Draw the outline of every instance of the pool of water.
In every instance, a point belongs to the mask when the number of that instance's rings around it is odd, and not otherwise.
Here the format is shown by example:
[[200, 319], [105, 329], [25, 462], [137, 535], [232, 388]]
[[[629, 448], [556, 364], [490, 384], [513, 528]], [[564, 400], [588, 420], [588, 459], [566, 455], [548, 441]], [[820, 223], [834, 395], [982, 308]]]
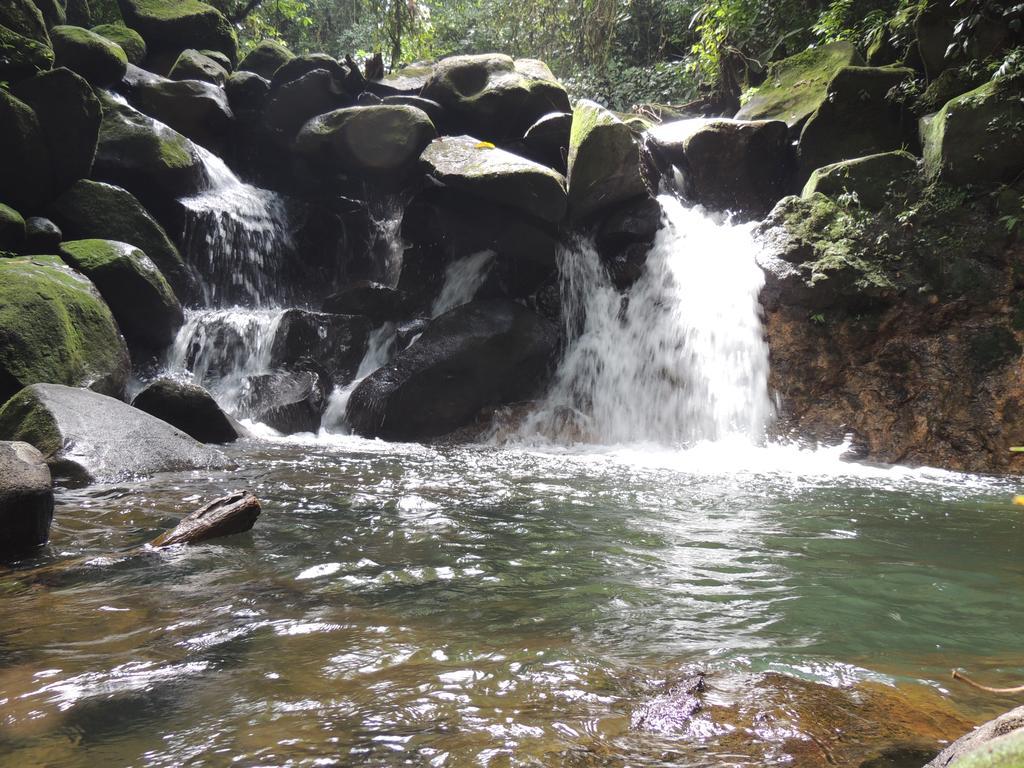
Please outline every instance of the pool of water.
[[[0, 764], [63, 766], [465, 765], [906, 766], [923, 764], [929, 751], [1014, 702], [974, 693], [949, 680], [949, 669], [960, 666], [995, 685], [1024, 678], [1024, 514], [1010, 503], [1019, 486], [1010, 480], [842, 463], [839, 449], [755, 448], [722, 443], [676, 452], [640, 447], [610, 450], [527, 447], [428, 447], [342, 438], [249, 441], [229, 449], [239, 467], [228, 472], [171, 474], [136, 483], [60, 490], [51, 545], [43, 556], [0, 578]], [[251, 489], [263, 501], [263, 514], [252, 532], [198, 547], [125, 554], [206, 501], [236, 487]]]

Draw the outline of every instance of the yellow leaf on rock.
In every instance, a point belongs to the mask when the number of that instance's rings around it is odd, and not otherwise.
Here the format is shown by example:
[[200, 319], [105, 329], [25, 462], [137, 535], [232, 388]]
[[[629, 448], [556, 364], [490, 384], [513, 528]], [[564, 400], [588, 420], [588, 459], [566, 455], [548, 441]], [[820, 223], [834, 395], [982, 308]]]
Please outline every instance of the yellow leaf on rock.
[[485, 141], [479, 141], [475, 146], [475, 148], [484, 149], [492, 149], [496, 148], [495, 144]]
[[1013, 504], [1020, 506], [1024, 506], [1024, 495], [1018, 495], [1013, 498]]

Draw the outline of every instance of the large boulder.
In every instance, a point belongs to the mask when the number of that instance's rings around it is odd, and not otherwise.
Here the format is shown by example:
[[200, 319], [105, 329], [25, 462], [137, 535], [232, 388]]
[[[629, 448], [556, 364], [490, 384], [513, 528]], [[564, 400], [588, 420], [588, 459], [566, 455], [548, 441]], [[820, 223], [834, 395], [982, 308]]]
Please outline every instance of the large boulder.
[[128, 62], [126, 54], [119, 45], [96, 33], [80, 27], [68, 26], [59, 26], [49, 30], [55, 57], [55, 66], [68, 68], [84, 77], [91, 84], [99, 87], [112, 85], [117, 82], [124, 76]]
[[284, 434], [318, 431], [323, 413], [326, 408], [330, 385], [324, 374], [313, 370], [278, 372], [247, 377], [243, 384], [243, 393], [239, 408], [239, 415], [268, 426]]
[[25, 223], [25, 243], [24, 252], [30, 254], [45, 254], [56, 253], [63, 238], [61, 230], [49, 219], [37, 216], [28, 218]]
[[86, 178], [91, 174], [102, 115], [101, 104], [87, 81], [67, 68], [58, 68], [35, 76], [18, 84], [15, 88], [16, 95], [33, 109], [39, 122], [52, 167], [54, 191], [58, 194], [79, 179]]
[[51, 68], [54, 60], [53, 51], [48, 42], [42, 43], [20, 34], [0, 24], [0, 80], [7, 82], [14, 82]]
[[237, 38], [229, 21], [216, 8], [196, 0], [117, 0], [125, 23], [143, 36], [150, 52], [167, 52], [176, 54], [188, 48], [207, 49], [223, 52], [233, 64], [237, 62]]
[[0, 400], [6, 400], [23, 387], [40, 382], [87, 386], [100, 392], [116, 396], [122, 396], [129, 374], [129, 360], [126, 346], [110, 311], [91, 282], [66, 266], [55, 255], [0, 259]]
[[229, 74], [228, 70], [212, 57], [199, 52], [194, 49], [186, 49], [179, 56], [170, 70], [169, 77], [174, 80], [198, 80], [217, 85], [223, 85]]
[[924, 160], [927, 176], [952, 184], [993, 184], [1012, 181], [1024, 171], [1024, 102], [1021, 98], [1021, 83], [1019, 79], [1003, 78], [993, 80], [947, 103], [932, 120], [925, 135]]
[[941, 753], [923, 768], [1018, 768], [1024, 764], [1024, 705], [985, 723], [946, 747]]
[[67, 23], [66, 16], [66, 10], [64, 6], [63, 0], [34, 0], [35, 4], [39, 9], [43, 16], [47, 29]]
[[259, 75], [268, 80], [272, 79], [277, 71], [286, 63], [294, 58], [294, 54], [283, 44], [270, 40], [264, 40], [251, 50], [241, 61], [238, 66], [239, 70], [251, 72]]
[[142, 250], [154, 262], [180, 299], [187, 301], [199, 292], [194, 274], [164, 230], [131, 193], [114, 185], [84, 179], [75, 183], [52, 204], [50, 215], [68, 239], [85, 239], [98, 238], [128, 243]]
[[741, 121], [725, 119], [695, 119], [666, 123], [651, 129], [646, 135], [645, 142], [649, 156], [662, 176], [672, 179], [677, 169], [682, 175], [683, 187], [680, 191], [690, 200], [717, 210], [728, 210], [759, 218], [787, 193], [792, 172], [792, 160], [787, 127], [783, 121]]
[[253, 118], [260, 114], [264, 103], [270, 91], [270, 84], [267, 79], [255, 73], [247, 71], [239, 71], [231, 74], [225, 82], [224, 86], [230, 107], [238, 118]]
[[232, 442], [246, 435], [244, 429], [222, 410], [208, 391], [197, 385], [170, 379], [158, 379], [147, 386], [132, 400], [132, 406], [176, 427], [201, 443], [222, 444]]
[[223, 468], [231, 465], [223, 454], [202, 444], [165, 422], [115, 399], [87, 390], [55, 384], [35, 384], [20, 391], [0, 409], [0, 439], [20, 440], [31, 444], [43, 454], [55, 475], [88, 482], [113, 482], [168, 471]]
[[378, 79], [371, 78], [367, 85], [368, 90], [382, 97], [395, 96], [412, 96], [420, 94], [434, 72], [433, 67], [430, 63], [414, 63], [391, 72]]
[[316, 70], [325, 70], [335, 80], [338, 88], [347, 91], [344, 86], [349, 77], [349, 71], [336, 59], [326, 54], [320, 53], [312, 53], [293, 57], [289, 59], [277, 69], [271, 79], [272, 87], [276, 89], [286, 84], [294, 81]]
[[90, 27], [92, 24], [92, 15], [89, 3], [89, 0], [66, 0], [66, 18], [68, 24], [84, 27]]
[[395, 440], [419, 440], [447, 434], [469, 422], [483, 408], [530, 398], [543, 386], [556, 349], [558, 335], [555, 327], [518, 303], [500, 299], [467, 303], [431, 321], [417, 342], [397, 355], [395, 359], [363, 380], [353, 392], [347, 406], [347, 420], [357, 434]]
[[572, 114], [563, 112], [553, 112], [542, 117], [527, 129], [523, 137], [523, 143], [527, 151], [532, 158], [562, 172], [566, 172], [566, 165], [572, 121]]
[[289, 309], [283, 313], [277, 323], [277, 328], [270, 350], [270, 361], [273, 368], [300, 369], [312, 362], [321, 373], [325, 374], [330, 380], [326, 385], [343, 386], [352, 380], [364, 355], [371, 326], [367, 318], [298, 309]]
[[183, 135], [108, 94], [100, 92], [103, 114], [94, 166], [94, 177], [126, 188], [140, 198], [167, 197], [177, 198], [193, 195], [203, 188], [206, 182], [206, 176], [199, 153], [194, 145]]
[[[957, 58], [956, 53], [949, 55], [951, 48], [967, 59], [980, 61], [995, 56], [1013, 35], [1009, 20], [997, 12], [992, 13], [978, 12], [971, 17], [966, 15], [971, 8], [960, 3], [952, 3], [947, 0], [927, 0], [917, 5], [920, 9], [915, 20], [914, 35], [918, 54], [927, 78], [932, 81]], [[957, 51], [962, 38], [966, 38], [966, 47], [961, 51]], [[969, 19], [971, 23], [965, 35], [964, 26]], [[959, 28], [962, 34], [956, 34]]]
[[224, 90], [213, 84], [195, 79], [175, 80], [156, 77], [148, 77], [137, 80], [130, 97], [131, 102], [143, 112], [160, 121], [189, 139], [213, 151], [221, 150], [226, 140], [234, 117]]
[[570, 106], [567, 93], [543, 62], [531, 59], [515, 60], [504, 54], [482, 54], [449, 57], [436, 64], [420, 95], [440, 103], [451, 116], [455, 129], [489, 141], [499, 142], [520, 139], [528, 127], [544, 115], [553, 112], [569, 112]]
[[814, 171], [802, 190], [802, 197], [809, 198], [819, 192], [833, 199], [844, 194], [855, 194], [860, 205], [865, 208], [877, 210], [883, 207], [894, 185], [898, 185], [900, 191], [907, 186], [899, 183], [909, 175], [917, 171], [917, 157], [905, 151], [894, 151], [843, 161], [822, 167]]
[[52, 192], [52, 166], [44, 135], [36, 115], [32, 108], [5, 90], [0, 89], [0, 165], [4, 169], [0, 176], [0, 203], [6, 203], [23, 212], [32, 212], [45, 202]]
[[342, 108], [313, 118], [303, 127], [296, 140], [296, 151], [333, 173], [353, 175], [384, 186], [397, 187], [402, 185], [420, 154], [436, 135], [435, 127], [426, 113], [414, 107], [398, 105], [377, 105]]
[[7, 0], [0, 8], [0, 26], [19, 36], [49, 48], [50, 44], [46, 22], [42, 13], [36, 4], [30, 0]]
[[183, 322], [183, 311], [170, 286], [153, 262], [138, 248], [122, 242], [98, 239], [64, 241], [61, 245], [61, 256], [67, 264], [89, 278], [97, 288], [109, 307], [131, 350], [142, 356], [159, 353], [171, 344]]
[[325, 299], [322, 306], [324, 312], [342, 315], [351, 315], [364, 317], [376, 324], [407, 319], [412, 313], [409, 295], [402, 291], [373, 281], [357, 281], [343, 288]]
[[324, 114], [351, 102], [342, 82], [326, 69], [318, 68], [279, 84], [275, 81], [271, 86], [271, 92], [265, 103], [263, 117], [266, 127], [285, 144], [291, 142], [299, 131], [315, 116]]
[[26, 240], [26, 221], [19, 212], [9, 206], [0, 203], [0, 252], [7, 252], [1, 255], [20, 252]]
[[781, 120], [797, 132], [803, 124], [821, 105], [827, 97], [827, 87], [837, 72], [844, 67], [862, 64], [861, 59], [852, 42], [840, 41], [804, 51], [770, 65], [764, 83], [744, 94], [744, 103], [734, 117], [741, 120]]
[[826, 98], [806, 123], [800, 135], [798, 149], [799, 179], [806, 180], [815, 169], [842, 160], [896, 150], [906, 147], [917, 148], [916, 121], [901, 105], [892, 103], [887, 96], [890, 90], [913, 79], [913, 71], [906, 68], [845, 67], [839, 71], [828, 85]]
[[129, 63], [137, 66], [142, 64], [147, 54], [146, 44], [141, 35], [134, 30], [120, 23], [104, 24], [91, 28], [93, 32], [120, 46], [126, 56]]
[[29, 554], [47, 542], [54, 509], [54, 499], [51, 476], [44, 457], [38, 450], [28, 443], [1, 441], [0, 446], [0, 560], [6, 560]]
[[629, 127], [608, 110], [589, 100], [579, 100], [574, 108], [568, 154], [568, 205], [570, 217], [576, 221], [582, 221], [601, 211], [636, 197], [649, 194], [642, 176], [639, 146]]
[[503, 150], [469, 136], [442, 137], [432, 142], [422, 153], [421, 162], [427, 174], [447, 187], [467, 195], [500, 204], [545, 221], [557, 223], [565, 216], [567, 201], [565, 177], [548, 167]]

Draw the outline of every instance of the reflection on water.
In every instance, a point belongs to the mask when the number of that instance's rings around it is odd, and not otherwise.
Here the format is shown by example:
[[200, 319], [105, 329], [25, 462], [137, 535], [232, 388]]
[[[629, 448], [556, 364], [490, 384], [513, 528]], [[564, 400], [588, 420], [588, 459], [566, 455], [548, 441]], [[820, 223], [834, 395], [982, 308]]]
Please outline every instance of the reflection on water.
[[[965, 666], [997, 684], [1024, 676], [1021, 657], [1023, 565], [1024, 523], [1007, 501], [1015, 489], [1008, 481], [838, 463], [837, 451], [705, 446], [683, 453], [631, 450], [579, 453], [531, 448], [430, 448], [338, 437], [329, 442], [297, 438], [232, 447], [242, 468], [226, 473], [167, 475], [141, 484], [61, 491], [51, 548], [36, 565], [82, 557], [84, 566], [0, 576], [0, 763], [14, 765], [580, 765], [856, 765], [886, 752], [890, 765], [920, 765], [927, 750], [1012, 703], [945, 688], [951, 666]], [[120, 556], [211, 497], [245, 485], [265, 502], [253, 533], [191, 549]], [[700, 671], [706, 686], [684, 718], [673, 690]], [[642, 707], [666, 717], [632, 718]], [[672, 725], [631, 728], [631, 721]]]

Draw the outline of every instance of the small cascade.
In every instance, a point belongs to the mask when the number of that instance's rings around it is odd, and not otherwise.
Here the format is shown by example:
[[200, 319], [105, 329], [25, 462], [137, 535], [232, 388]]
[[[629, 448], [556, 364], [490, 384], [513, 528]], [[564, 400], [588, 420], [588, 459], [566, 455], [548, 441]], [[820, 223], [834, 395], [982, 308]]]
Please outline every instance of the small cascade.
[[373, 279], [391, 287], [397, 285], [400, 276], [405, 245], [401, 235], [405, 206], [405, 198], [401, 196], [389, 196], [369, 202], [369, 211], [372, 224], [370, 255], [373, 261], [371, 268]]
[[397, 341], [395, 324], [387, 322], [370, 333], [366, 351], [354, 378], [349, 384], [343, 387], [335, 387], [330, 396], [323, 416], [322, 427], [327, 432], [347, 432], [346, 411], [348, 402], [353, 391], [369, 375], [390, 361], [394, 353]]
[[767, 387], [768, 349], [764, 341], [758, 297], [765, 277], [755, 261], [756, 249], [750, 225], [733, 225], [725, 216], [686, 206], [671, 195], [660, 196], [664, 222], [649, 253], [644, 274], [624, 297], [614, 288], [591, 243], [579, 241], [560, 255], [564, 318], [569, 341], [551, 390], [542, 407], [524, 424], [523, 433], [574, 442], [624, 443], [649, 442], [680, 446], [738, 436], [754, 442], [761, 440], [773, 410]]
[[494, 251], [485, 250], [457, 260], [447, 266], [442, 288], [432, 307], [431, 317], [436, 317], [448, 311], [471, 301], [485, 280], [495, 257]]

